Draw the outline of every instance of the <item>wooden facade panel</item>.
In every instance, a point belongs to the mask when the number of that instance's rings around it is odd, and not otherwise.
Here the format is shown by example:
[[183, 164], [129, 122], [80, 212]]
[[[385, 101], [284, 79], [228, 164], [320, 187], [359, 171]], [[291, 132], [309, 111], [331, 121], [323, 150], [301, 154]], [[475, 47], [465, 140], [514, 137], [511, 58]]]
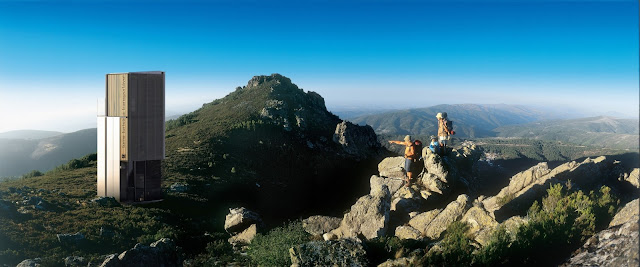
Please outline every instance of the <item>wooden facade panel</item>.
[[106, 98], [107, 116], [117, 116], [124, 117], [128, 116], [128, 109], [129, 105], [128, 100], [129, 89], [128, 84], [128, 74], [107, 74], [107, 91]]

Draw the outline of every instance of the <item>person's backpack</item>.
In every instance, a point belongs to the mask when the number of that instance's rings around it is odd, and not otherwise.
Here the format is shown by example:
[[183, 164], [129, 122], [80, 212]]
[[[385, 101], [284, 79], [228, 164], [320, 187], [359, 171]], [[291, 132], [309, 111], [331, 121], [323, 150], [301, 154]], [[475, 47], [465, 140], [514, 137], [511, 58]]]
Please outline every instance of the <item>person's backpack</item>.
[[453, 121], [447, 120], [446, 121], [446, 126], [449, 131], [450, 136], [451, 135], [455, 135], [455, 131], [453, 129]]
[[423, 148], [422, 142], [420, 140], [416, 140], [411, 144], [412, 152], [414, 154], [408, 155], [408, 158], [416, 160], [421, 158], [421, 156]]

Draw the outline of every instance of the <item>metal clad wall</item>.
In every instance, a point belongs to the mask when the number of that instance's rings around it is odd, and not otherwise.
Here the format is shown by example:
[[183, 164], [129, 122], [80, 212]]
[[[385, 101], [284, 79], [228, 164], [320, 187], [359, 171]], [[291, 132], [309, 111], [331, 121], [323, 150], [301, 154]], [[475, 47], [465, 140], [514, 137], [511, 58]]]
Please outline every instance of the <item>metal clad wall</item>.
[[151, 160], [159, 160], [164, 159], [164, 74], [131, 73], [129, 81], [129, 135], [129, 156], [130, 160], [140, 161]]
[[106, 196], [106, 141], [106, 117], [98, 117], [97, 120], [97, 175], [97, 196]]
[[161, 181], [161, 160], [152, 160], [146, 162], [145, 196], [145, 199], [151, 200], [160, 199], [162, 198]]

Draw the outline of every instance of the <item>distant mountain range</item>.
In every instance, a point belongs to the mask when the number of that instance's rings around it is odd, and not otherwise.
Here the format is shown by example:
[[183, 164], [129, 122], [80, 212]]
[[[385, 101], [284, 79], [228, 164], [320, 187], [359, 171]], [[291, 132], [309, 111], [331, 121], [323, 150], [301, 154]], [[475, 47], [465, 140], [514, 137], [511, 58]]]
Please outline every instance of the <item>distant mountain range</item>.
[[425, 108], [394, 111], [357, 117], [349, 120], [360, 125], [370, 124], [378, 134], [390, 136], [407, 135], [413, 135], [428, 136], [437, 134], [437, 122], [435, 115], [439, 112], [447, 112], [449, 119], [454, 122], [455, 137], [462, 138], [479, 138], [492, 137], [523, 138], [562, 142], [583, 145], [617, 149], [638, 149], [638, 119], [619, 119], [605, 116], [586, 118], [559, 120], [557, 112], [546, 111], [522, 106], [461, 104], [463, 105], [441, 105]]
[[[440, 105], [424, 108], [402, 110], [344, 109], [334, 112], [345, 117], [367, 114], [349, 120], [359, 125], [370, 125], [377, 134], [386, 136], [411, 135], [427, 136], [436, 134], [437, 127], [435, 115], [439, 112], [447, 112], [454, 125], [458, 138], [480, 138], [491, 137], [520, 138], [553, 141], [613, 149], [638, 149], [638, 119], [618, 119], [604, 116], [578, 119], [557, 120], [557, 113], [530, 107], [499, 104], [494, 105], [458, 104], [456, 105]], [[96, 151], [96, 133], [94, 128], [66, 134], [60, 132], [50, 131], [23, 130], [0, 133], [0, 177], [21, 175], [32, 170], [47, 171], [70, 160]], [[189, 147], [189, 142], [202, 142], [201, 139], [212, 139], [208, 135], [226, 135], [230, 129], [239, 128], [236, 124], [252, 125], [264, 123], [263, 118], [254, 114], [273, 109], [278, 112], [284, 108], [276, 106], [279, 100], [265, 98], [263, 106], [256, 106], [253, 112], [228, 112], [237, 108], [228, 106], [232, 98], [241, 95], [240, 91], [231, 94], [227, 97], [204, 105], [201, 109], [185, 115], [168, 117], [167, 130], [167, 147], [178, 149]], [[309, 124], [296, 115], [286, 118], [276, 114], [280, 123], [291, 126]], [[179, 164], [185, 168], [200, 167], [190, 161]], [[271, 103], [272, 108], [264, 107], [265, 103]], [[335, 125], [322, 130], [329, 132]], [[333, 125], [341, 120], [331, 119]], [[205, 127], [192, 128], [198, 125], [208, 125]], [[190, 136], [197, 133], [198, 138]], [[242, 103], [251, 103], [248, 99]], [[175, 152], [168, 151], [169, 156]], [[208, 166], [208, 162], [202, 164]]]
[[[19, 176], [24, 174], [32, 170], [47, 171], [72, 159], [81, 157], [87, 154], [96, 152], [97, 142], [96, 129], [92, 128], [65, 134], [53, 132], [39, 131], [16, 131], [2, 134], [5, 136], [13, 137], [13, 139], [5, 138], [0, 138], [0, 177]], [[53, 135], [55, 136], [38, 139], [32, 139], [28, 138], [16, 139], [16, 133], [24, 133], [23, 137], [32, 137]]]
[[0, 139], [23, 139], [27, 140], [32, 139], [30, 140], [40, 139], [57, 136], [65, 133], [54, 131], [31, 130], [14, 130], [16, 131], [11, 131], [0, 133]]
[[437, 134], [437, 123], [436, 114], [440, 112], [447, 112], [449, 119], [454, 122], [454, 128], [456, 132], [456, 136], [462, 138], [471, 137], [471, 138], [495, 136], [493, 129], [501, 126], [527, 123], [542, 120], [550, 114], [529, 107], [506, 105], [503, 104], [493, 105], [459, 104], [457, 105], [439, 105], [425, 108], [401, 110], [363, 116], [351, 119], [352, 122], [361, 125], [367, 124], [373, 127], [377, 134], [400, 135], [404, 135], [408, 134], [417, 135], [433, 135]]
[[639, 146], [639, 121], [636, 119], [619, 119], [603, 116], [596, 117], [566, 120], [560, 120], [542, 121], [519, 125], [510, 125], [499, 127], [494, 130], [499, 137], [509, 137], [534, 139], [560, 141], [566, 143], [571, 143], [599, 147], [637, 150]]

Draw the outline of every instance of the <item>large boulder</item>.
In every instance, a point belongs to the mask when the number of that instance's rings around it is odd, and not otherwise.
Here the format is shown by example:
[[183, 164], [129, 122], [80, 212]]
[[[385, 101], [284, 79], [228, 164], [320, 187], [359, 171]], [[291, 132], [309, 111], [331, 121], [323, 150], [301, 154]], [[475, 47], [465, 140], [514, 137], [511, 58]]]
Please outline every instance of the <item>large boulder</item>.
[[251, 243], [251, 242], [255, 237], [257, 233], [257, 225], [255, 224], [250, 225], [248, 228], [236, 235], [235, 235], [228, 239], [228, 242], [235, 247], [247, 245]]
[[389, 219], [391, 195], [387, 186], [383, 184], [376, 187], [371, 187], [371, 193], [360, 198], [357, 201], [351, 208], [349, 212], [345, 214], [339, 228], [330, 232], [339, 238], [354, 238], [361, 234], [368, 239], [384, 236], [387, 231]]
[[420, 231], [419, 231], [414, 228], [410, 226], [400, 226], [395, 229], [395, 236], [401, 239], [408, 239], [419, 240], [421, 239], [421, 235]]
[[326, 233], [339, 227], [342, 219], [335, 217], [315, 215], [303, 220], [302, 223], [303, 229], [308, 233], [312, 235], [322, 235]]
[[381, 147], [380, 143], [378, 142], [377, 137], [372, 127], [368, 125], [363, 126], [359, 126], [347, 121], [343, 121], [337, 125], [333, 137], [333, 141], [341, 146], [346, 153], [355, 156], [358, 158], [364, 158], [370, 156], [372, 149], [377, 149]]
[[638, 208], [638, 198], [628, 204], [619, 212], [611, 223], [608, 229], [602, 231], [587, 240], [583, 247], [574, 252], [571, 258], [565, 262], [562, 266], [639, 266], [640, 264], [638, 247], [640, 247], [639, 238]]
[[455, 162], [453, 159], [446, 157], [442, 157], [436, 154], [428, 152], [425, 152], [431, 150], [426, 147], [423, 151], [423, 155], [425, 171], [421, 179], [421, 183], [427, 190], [443, 197], [448, 196], [454, 188], [456, 183], [459, 179], [457, 170], [455, 166]]
[[373, 175], [371, 176], [370, 181], [370, 188], [380, 188], [382, 184], [383, 184], [387, 186], [389, 190], [391, 195], [394, 195], [401, 187], [402, 189], [403, 183], [402, 178], [397, 178], [385, 177], [381, 175], [382, 176]]
[[635, 199], [624, 206], [614, 217], [608, 226], [611, 227], [618, 226], [630, 221], [638, 221], [639, 217], [639, 209], [640, 211], [639, 199]]
[[148, 246], [139, 243], [134, 246], [134, 248], [125, 251], [118, 255], [109, 255], [99, 267], [141, 266], [162, 266], [166, 267], [177, 266], [182, 266], [182, 259], [179, 250], [180, 250], [171, 239], [164, 238], [152, 243]]
[[457, 200], [448, 204], [429, 224], [423, 234], [433, 240], [439, 239], [440, 235], [444, 232], [449, 224], [460, 219], [466, 211], [468, 207], [469, 203], [469, 199], [467, 195], [463, 194], [458, 196]]
[[404, 167], [405, 159], [406, 158], [398, 156], [399, 157], [388, 157], [382, 160], [378, 165], [378, 171], [380, 176], [385, 177], [400, 179], [405, 179], [405, 171]]
[[344, 240], [332, 241], [314, 241], [292, 247], [289, 251], [292, 264], [292, 266], [367, 266], [368, 264], [366, 253], [361, 243], [350, 239], [342, 239]]
[[436, 209], [421, 213], [420, 213], [415, 216], [409, 220], [409, 225], [415, 229], [417, 229], [420, 233], [424, 233], [426, 232], [429, 225], [436, 217], [442, 210], [440, 209]]
[[243, 207], [235, 208], [229, 209], [230, 211], [228, 215], [226, 215], [224, 227], [225, 231], [233, 235], [239, 233], [243, 231], [253, 224], [261, 224], [262, 220], [258, 214]]
[[469, 225], [469, 229], [468, 233], [481, 245], [487, 245], [490, 234], [493, 230], [498, 224], [498, 223], [484, 208], [480, 207], [471, 207], [464, 215], [460, 221], [465, 222]]
[[625, 175], [624, 175], [623, 179], [628, 182], [632, 185], [637, 188], [640, 188], [640, 180], [639, 182], [640, 169], [638, 168], [634, 168], [631, 172]]

